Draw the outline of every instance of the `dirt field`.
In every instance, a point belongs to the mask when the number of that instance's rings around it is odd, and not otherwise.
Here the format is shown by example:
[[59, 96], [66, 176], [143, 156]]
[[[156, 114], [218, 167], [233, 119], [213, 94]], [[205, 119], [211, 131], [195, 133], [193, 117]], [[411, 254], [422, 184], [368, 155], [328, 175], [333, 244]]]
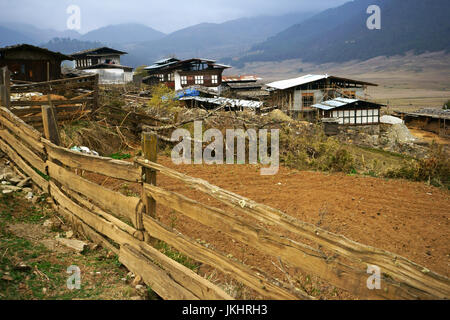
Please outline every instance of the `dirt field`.
[[[160, 158], [158, 162], [194, 177], [202, 178], [218, 186], [281, 210], [304, 221], [316, 224], [320, 223], [321, 227], [333, 232], [342, 234], [351, 239], [399, 254], [444, 275], [449, 276], [450, 192], [418, 183], [399, 180], [386, 180], [377, 178], [312, 172], [303, 172], [282, 168], [276, 176], [260, 176], [258, 167], [246, 165], [206, 166], [176, 166], [167, 158]], [[175, 228], [195, 238], [200, 237], [216, 245], [224, 239], [221, 234], [205, 228], [179, 216]], [[182, 184], [158, 174], [158, 185], [177, 192], [187, 194], [205, 202], [213, 201], [206, 197], [187, 192]], [[225, 242], [221, 245], [221, 249], [260, 267], [268, 264], [257, 257], [243, 254], [237, 246], [229, 245]], [[165, 210], [158, 209], [158, 213], [163, 216]]]

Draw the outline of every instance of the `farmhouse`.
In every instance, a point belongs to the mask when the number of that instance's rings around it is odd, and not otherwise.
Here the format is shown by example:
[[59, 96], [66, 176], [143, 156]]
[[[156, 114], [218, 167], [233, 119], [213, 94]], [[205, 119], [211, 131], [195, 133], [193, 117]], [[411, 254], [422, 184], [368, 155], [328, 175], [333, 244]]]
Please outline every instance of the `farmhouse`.
[[11, 78], [14, 80], [33, 82], [40, 82], [61, 79], [61, 63], [65, 60], [73, 60], [72, 58], [58, 52], [54, 52], [46, 49], [27, 44], [20, 44], [11, 46], [0, 48], [0, 68], [7, 66], [11, 73]]
[[376, 125], [380, 123], [380, 110], [382, 105], [362, 100], [345, 98], [340, 97], [315, 104], [310, 107], [318, 110], [319, 118], [323, 120], [336, 119], [336, 122], [341, 125]]
[[257, 99], [266, 97], [269, 95], [267, 91], [263, 90], [264, 84], [260, 81], [263, 79], [255, 75], [240, 75], [236, 76], [222, 76], [222, 92], [229, 96], [239, 98], [244, 98]]
[[194, 85], [198, 85], [206, 87], [217, 88], [222, 84], [222, 74], [224, 70], [232, 67], [225, 65], [217, 64], [215, 60], [212, 60], [196, 58], [185, 60], [181, 60], [174, 58], [170, 58], [161, 60], [146, 68], [148, 76], [143, 79], [143, 82], [148, 84], [163, 83], [169, 87], [178, 90]]
[[450, 122], [450, 110], [438, 109], [421, 109], [414, 112], [395, 111], [395, 114], [402, 118], [408, 126], [415, 127], [438, 134], [444, 136], [450, 136], [450, 128], [448, 125]]
[[121, 65], [120, 60], [120, 56], [128, 53], [106, 47], [100, 47], [102, 48], [91, 49], [75, 53], [71, 55], [75, 61], [75, 65], [76, 69], [89, 73], [99, 74], [99, 82], [103, 84], [124, 84], [132, 81], [133, 77], [133, 68]]
[[313, 75], [309, 74], [304, 76], [292, 79], [278, 81], [267, 84], [267, 89], [270, 93], [270, 99], [272, 104], [285, 111], [292, 111], [307, 112], [312, 110], [311, 106], [318, 103], [340, 97], [355, 99], [364, 99], [366, 92], [367, 86], [377, 86], [376, 84], [327, 75]]

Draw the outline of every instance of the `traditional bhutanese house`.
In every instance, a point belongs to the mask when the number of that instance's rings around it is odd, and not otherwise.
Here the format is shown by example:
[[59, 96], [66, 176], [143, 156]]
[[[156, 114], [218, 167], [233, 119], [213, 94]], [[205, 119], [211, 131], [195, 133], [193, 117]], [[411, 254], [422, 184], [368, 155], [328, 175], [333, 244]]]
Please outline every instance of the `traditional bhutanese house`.
[[187, 60], [181, 60], [174, 58], [169, 58], [155, 62], [152, 66], [144, 68], [148, 73], [148, 77], [143, 78], [143, 82], [148, 84], [163, 83], [169, 87], [178, 90], [194, 85], [198, 85], [206, 87], [217, 88], [217, 91], [222, 82], [222, 74], [224, 70], [231, 67], [223, 64], [219, 64], [214, 60], [203, 59], [195, 58]]
[[7, 66], [11, 73], [11, 78], [14, 80], [33, 82], [40, 82], [61, 79], [61, 62], [67, 60], [73, 60], [72, 58], [61, 53], [52, 51], [42, 48], [27, 44], [20, 44], [11, 46], [0, 48], [0, 67], [4, 67]]
[[327, 120], [335, 120], [336, 123], [340, 125], [376, 125], [380, 123], [380, 110], [383, 105], [361, 100], [345, 98], [341, 97], [325, 101], [312, 105], [310, 108], [317, 109], [319, 118], [328, 123], [331, 122]]
[[263, 79], [253, 75], [242, 75], [237, 76], [222, 76], [222, 93], [232, 97], [242, 98], [259, 99], [267, 97], [270, 94], [265, 90], [263, 90], [264, 84], [260, 81]]
[[99, 83], [104, 84], [124, 84], [133, 81], [133, 68], [126, 66], [120, 65], [120, 57], [128, 53], [106, 47], [100, 47], [102, 48], [91, 49], [71, 54], [74, 59], [76, 69], [89, 73], [99, 74]]
[[394, 114], [397, 115], [408, 124], [408, 127], [413, 127], [428, 131], [430, 131], [443, 136], [450, 136], [450, 126], [448, 125], [450, 122], [450, 110], [440, 109], [421, 109], [414, 112], [395, 111]]
[[301, 112], [311, 110], [311, 106], [320, 102], [340, 97], [355, 99], [364, 99], [366, 92], [367, 86], [378, 86], [372, 83], [349, 79], [327, 75], [313, 75], [309, 74], [304, 76], [292, 79], [278, 81], [267, 84], [267, 88], [271, 95], [271, 103], [281, 109], [287, 111], [299, 111]]

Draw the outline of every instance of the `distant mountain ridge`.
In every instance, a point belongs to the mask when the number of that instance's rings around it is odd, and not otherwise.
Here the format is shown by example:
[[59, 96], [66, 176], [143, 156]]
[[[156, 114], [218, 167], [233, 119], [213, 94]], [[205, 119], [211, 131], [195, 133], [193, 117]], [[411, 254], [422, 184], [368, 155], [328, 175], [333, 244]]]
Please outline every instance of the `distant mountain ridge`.
[[[259, 44], [253, 46], [237, 63], [241, 65], [246, 62], [265, 61], [279, 61], [291, 59], [301, 59], [306, 62], [320, 63], [335, 62], [341, 62], [353, 60], [365, 60], [378, 56], [402, 54], [409, 51], [420, 53], [431, 51], [450, 50], [450, 42], [448, 36], [450, 32], [450, 0], [357, 0], [345, 4], [337, 8], [329, 9], [287, 29]], [[369, 16], [366, 12], [369, 5], [378, 5], [381, 9], [381, 30], [369, 30], [365, 24]]]
[[[51, 50], [59, 51], [67, 54], [76, 51], [87, 49], [89, 45], [99, 44], [113, 47], [130, 53], [122, 57], [121, 62], [134, 67], [145, 64], [149, 65], [159, 58], [171, 55], [175, 55], [181, 58], [200, 57], [215, 59], [221, 59], [227, 56], [238, 56], [246, 52], [253, 45], [265, 40], [292, 25], [301, 22], [315, 13], [291, 13], [280, 16], [263, 16], [237, 19], [221, 23], [202, 23], [179, 30], [167, 35], [144, 25], [136, 24], [124, 24], [109, 26], [94, 30], [83, 35], [73, 32], [74, 36], [68, 36], [64, 33], [53, 32], [58, 36], [47, 38], [52, 34], [48, 30], [44, 32], [37, 28], [23, 24], [15, 24], [16, 28], [22, 32], [17, 32], [13, 29], [0, 33], [0, 46], [7, 38], [8, 44], [25, 42], [36, 45], [41, 45]], [[35, 35], [43, 32], [44, 37]]]
[[89, 32], [81, 36], [79, 40], [90, 41], [97, 41], [105, 43], [116, 44], [122, 44], [157, 40], [163, 38], [165, 34], [150, 27], [140, 24], [132, 23], [126, 24], [112, 25], [100, 28]]

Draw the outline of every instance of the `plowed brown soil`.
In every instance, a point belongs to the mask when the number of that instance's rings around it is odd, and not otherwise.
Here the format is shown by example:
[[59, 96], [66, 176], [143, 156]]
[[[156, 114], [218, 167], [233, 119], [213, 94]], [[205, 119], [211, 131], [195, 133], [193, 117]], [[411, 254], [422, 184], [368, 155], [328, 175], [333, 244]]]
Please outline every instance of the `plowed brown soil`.
[[[449, 276], [450, 240], [450, 192], [420, 183], [401, 180], [387, 180], [369, 177], [299, 171], [283, 168], [275, 176], [261, 176], [258, 168], [250, 165], [188, 165], [176, 166], [167, 158], [160, 158], [158, 162], [191, 176], [204, 179], [218, 186], [256, 201], [281, 210], [292, 216], [309, 223], [318, 224], [323, 228], [332, 232], [341, 234], [353, 240], [399, 254], [444, 275]], [[186, 188], [180, 181], [170, 180], [159, 174], [158, 185], [182, 193]], [[191, 234], [205, 237], [206, 229], [192, 225]], [[190, 225], [186, 225], [187, 221], [175, 224], [177, 229], [189, 230]], [[233, 251], [231, 247], [226, 247], [227, 251]], [[214, 240], [214, 234], [209, 236]]]

